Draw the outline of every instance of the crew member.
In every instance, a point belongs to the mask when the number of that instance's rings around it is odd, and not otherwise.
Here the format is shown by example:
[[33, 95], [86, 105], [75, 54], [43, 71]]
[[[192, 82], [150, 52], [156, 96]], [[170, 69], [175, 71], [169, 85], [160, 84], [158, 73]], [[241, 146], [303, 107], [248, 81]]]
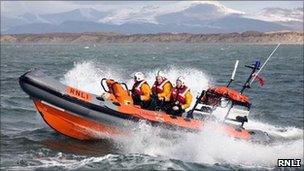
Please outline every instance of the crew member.
[[171, 102], [171, 108], [167, 111], [171, 114], [177, 116], [182, 116], [182, 113], [184, 113], [186, 109], [190, 107], [192, 100], [192, 95], [189, 88], [185, 85], [185, 80], [184, 78], [180, 76], [176, 81], [176, 87], [174, 87], [172, 91], [170, 100]]
[[170, 81], [167, 79], [162, 71], [158, 71], [157, 76], [156, 74], [156, 79], [152, 87], [152, 91], [154, 99], [153, 99], [156, 103], [154, 107], [156, 107], [153, 109], [160, 109], [166, 111], [169, 104], [171, 93], [173, 87]]
[[146, 82], [144, 74], [142, 72], [138, 72], [134, 74], [134, 80], [135, 82], [131, 91], [132, 93], [132, 98], [134, 102], [135, 105], [139, 105], [143, 108], [148, 108], [150, 104], [151, 98], [151, 90], [149, 84]]

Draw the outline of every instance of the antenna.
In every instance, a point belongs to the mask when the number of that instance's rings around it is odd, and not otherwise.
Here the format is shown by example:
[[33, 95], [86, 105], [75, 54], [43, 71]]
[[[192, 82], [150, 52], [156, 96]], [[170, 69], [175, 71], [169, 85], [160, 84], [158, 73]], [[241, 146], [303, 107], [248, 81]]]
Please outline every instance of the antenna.
[[[279, 43], [268, 57], [267, 59], [261, 67], [260, 68], [260, 63], [259, 61], [255, 61], [255, 62], [256, 63], [251, 66], [245, 66], [252, 69], [252, 71], [250, 75], [244, 84], [243, 87], [240, 92], [242, 95], [243, 91], [247, 88], [251, 88], [250, 87], [252, 83], [255, 79], [257, 76], [261, 71], [272, 56], [276, 50], [277, 50], [280, 45]], [[255, 75], [255, 71], [258, 70], [258, 71]]]
[[239, 60], [236, 60], [233, 72], [232, 73], [231, 78], [226, 87], [229, 87], [232, 82], [233, 81], [234, 81], [236, 70], [238, 66]]
[[280, 44], [278, 44], [274, 50], [272, 52], [264, 63], [256, 74], [255, 73], [249, 84], [249, 87], [261, 71], [272, 56], [277, 49], [279, 48]]

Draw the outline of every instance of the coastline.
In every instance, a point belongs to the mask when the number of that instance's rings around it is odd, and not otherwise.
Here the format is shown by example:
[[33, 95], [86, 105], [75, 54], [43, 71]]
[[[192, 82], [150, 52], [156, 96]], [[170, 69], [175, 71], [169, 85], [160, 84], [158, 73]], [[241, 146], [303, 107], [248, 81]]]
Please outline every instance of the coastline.
[[105, 33], [101, 32], [87, 33], [56, 33], [34, 34], [6, 34], [2, 35], [0, 40], [1, 44], [80, 44], [84, 43], [91, 44], [118, 43], [194, 43], [219, 44], [223, 43], [242, 44], [275, 44], [279, 43], [284, 44], [303, 44], [304, 32], [275, 32], [267, 33], [248, 31], [249, 32], [237, 33], [229, 33], [207, 34], [201, 34], [179, 33], [178, 34], [172, 33], [144, 34], [134, 34], [130, 35], [114, 33]]

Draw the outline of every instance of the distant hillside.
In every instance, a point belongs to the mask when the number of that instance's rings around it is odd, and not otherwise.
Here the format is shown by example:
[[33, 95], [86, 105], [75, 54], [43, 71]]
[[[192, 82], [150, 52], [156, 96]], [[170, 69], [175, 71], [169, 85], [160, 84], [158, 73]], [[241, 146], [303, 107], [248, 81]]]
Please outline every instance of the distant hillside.
[[172, 42], [195, 43], [275, 43], [298, 44], [303, 44], [303, 32], [272, 32], [268, 33], [254, 32], [244, 32], [244, 33], [210, 34], [194, 34], [184, 33], [176, 34], [170, 33], [148, 34], [135, 34], [129, 35], [113, 33], [60, 33], [38, 34], [13, 34], [1, 35], [1, 43], [51, 43], [49, 44], [57, 43], [163, 43]]

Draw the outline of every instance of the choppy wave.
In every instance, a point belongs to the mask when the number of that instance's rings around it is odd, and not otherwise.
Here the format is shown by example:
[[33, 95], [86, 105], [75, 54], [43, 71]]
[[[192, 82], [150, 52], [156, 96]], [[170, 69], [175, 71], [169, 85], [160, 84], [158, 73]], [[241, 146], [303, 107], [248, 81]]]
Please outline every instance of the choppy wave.
[[[25, 45], [19, 46], [12, 45], [2, 46], [1, 57], [1, 92], [1, 163], [0, 170], [59, 170], [74, 169], [84, 170], [93, 169], [100, 170], [123, 169], [136, 170], [164, 170], [168, 169], [179, 170], [231, 170], [248, 169], [250, 170], [274, 168], [277, 158], [303, 158], [303, 95], [303, 48], [299, 45], [282, 45], [275, 54], [262, 73], [267, 82], [264, 88], [251, 91], [246, 91], [252, 98], [254, 105], [249, 121], [245, 124], [245, 128], [263, 130], [276, 137], [281, 137], [276, 142], [269, 144], [255, 144], [248, 142], [236, 140], [221, 134], [214, 133], [213, 129], [206, 129], [199, 133], [174, 132], [151, 126], [143, 121], [134, 127], [132, 138], [115, 137], [114, 139], [103, 139], [96, 142], [85, 142], [69, 138], [55, 132], [44, 122], [39, 113], [33, 111], [34, 107], [26, 94], [20, 89], [17, 78], [26, 71], [32, 68], [42, 68], [56, 78], [61, 78], [62, 82], [96, 94], [103, 93], [99, 82], [102, 77], [113, 78], [118, 81], [127, 82], [128, 86], [132, 85], [132, 74], [140, 68], [147, 76], [148, 81], [152, 85], [156, 72], [160, 69], [166, 72], [170, 80], [174, 83], [177, 76], [181, 75], [185, 76], [193, 93], [197, 93], [215, 82], [225, 83], [235, 59], [240, 59], [240, 65], [249, 64], [253, 58], [262, 58], [273, 49], [273, 45], [239, 45], [169, 44], [160, 45], [154, 44], [99, 45], [89, 51], [83, 51], [83, 45], [61, 45]], [[236, 80], [232, 86], [236, 86], [247, 78], [248, 69], [238, 67]], [[78, 61], [73, 65], [70, 61]], [[96, 132], [96, 136], [103, 136]]]
[[49, 157], [40, 157], [35, 161], [31, 161], [19, 160], [18, 163], [20, 163], [21, 167], [19, 166], [11, 167], [11, 170], [23, 170], [42, 169], [47, 168], [51, 170], [64, 169], [72, 170], [76, 169], [85, 170], [89, 169], [108, 170], [110, 165], [112, 170], [163, 170], [174, 169], [174, 170], [195, 169], [196, 164], [191, 165], [191, 163], [188, 163], [177, 160], [168, 159], [160, 157], [155, 157], [147, 155], [135, 153], [131, 154], [108, 154], [104, 156], [100, 157], [96, 157], [70, 156], [63, 153], [59, 152], [55, 156]]

